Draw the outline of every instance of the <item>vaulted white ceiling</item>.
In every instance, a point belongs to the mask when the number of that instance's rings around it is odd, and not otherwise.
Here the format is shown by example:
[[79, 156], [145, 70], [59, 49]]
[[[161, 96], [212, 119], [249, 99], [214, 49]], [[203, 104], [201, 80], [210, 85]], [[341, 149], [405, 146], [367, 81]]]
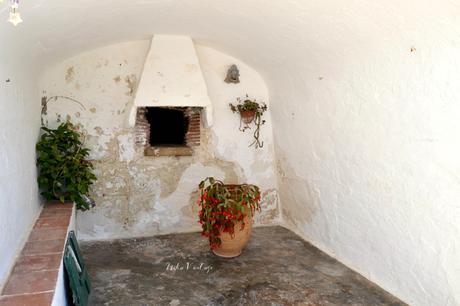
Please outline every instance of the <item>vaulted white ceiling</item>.
[[[460, 144], [458, 136], [460, 109], [460, 1], [454, 0], [148, 0], [22, 0], [19, 7], [25, 21], [16, 28], [7, 23], [0, 23], [0, 77], [10, 77], [2, 72], [16, 64], [34, 71], [86, 50], [116, 42], [149, 37], [153, 34], [177, 34], [191, 36], [197, 43], [210, 46], [243, 60], [261, 73], [269, 87], [277, 156], [280, 168], [279, 187], [285, 220], [307, 239], [412, 305], [458, 305], [460, 301], [460, 270], [458, 247], [460, 213], [458, 183]], [[7, 19], [7, 12], [3, 9], [0, 18]]]
[[[409, 45], [432, 33], [439, 33], [440, 28], [459, 27], [453, 23], [458, 12], [458, 2], [445, 0], [435, 1], [430, 0], [412, 1], [389, 0], [383, 1], [354, 0], [350, 1], [326, 0], [317, 1], [295, 0], [235, 0], [231, 1], [221, 0], [78, 0], [22, 0], [20, 4], [20, 10], [25, 21], [16, 28], [6, 23], [0, 27], [3, 48], [10, 48], [17, 43], [25, 56], [38, 55], [42, 64], [78, 53], [83, 50], [119, 41], [146, 38], [153, 34], [187, 34], [201, 44], [206, 44], [243, 59], [270, 77], [270, 73], [298, 70], [329, 69], [340, 64], [341, 54], [348, 53], [360, 54], [360, 50], [367, 47], [406, 38]], [[6, 19], [8, 13], [3, 9], [2, 18]]]

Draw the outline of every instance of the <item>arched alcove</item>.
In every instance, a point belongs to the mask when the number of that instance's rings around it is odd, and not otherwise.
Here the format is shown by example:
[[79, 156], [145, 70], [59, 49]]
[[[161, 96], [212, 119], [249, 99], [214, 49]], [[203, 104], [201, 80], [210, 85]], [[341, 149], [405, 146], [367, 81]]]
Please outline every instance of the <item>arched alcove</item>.
[[41, 74], [68, 59], [103, 46], [135, 40], [141, 47], [152, 34], [187, 35], [205, 52], [213, 48], [240, 60], [259, 73], [266, 85], [270, 103], [276, 177], [280, 198], [283, 224], [331, 255], [410, 304], [419, 305], [457, 305], [460, 300], [460, 285], [458, 256], [459, 214], [457, 201], [460, 197], [458, 183], [460, 145], [458, 139], [460, 44], [459, 5], [453, 1], [400, 1], [372, 2], [360, 0], [345, 3], [336, 0], [314, 1], [213, 1], [209, 0], [189, 1], [147, 0], [131, 2], [116, 0], [90, 1], [52, 0], [20, 3], [25, 23], [15, 28], [6, 25], [0, 26], [0, 38], [3, 43], [0, 53], [0, 243], [5, 246], [0, 259], [0, 279], [4, 279], [40, 208], [35, 181], [35, 142], [39, 132], [41, 87], [37, 80]]
[[[40, 88], [48, 97], [67, 96], [75, 100], [59, 98], [48, 105], [43, 121], [50, 127], [55, 127], [68, 118], [75, 124], [82, 126], [98, 178], [92, 191], [98, 207], [77, 215], [77, 227], [80, 239], [88, 240], [146, 236], [150, 235], [198, 230], [196, 215], [199, 208], [196, 204], [198, 198], [197, 185], [206, 176], [214, 176], [228, 183], [252, 182], [259, 185], [264, 191], [262, 195], [263, 212], [257, 220], [263, 224], [278, 223], [279, 214], [274, 150], [271, 119], [262, 127], [261, 138], [265, 144], [263, 148], [256, 150], [250, 146], [252, 133], [243, 133], [239, 130], [240, 120], [229, 108], [229, 103], [235, 103], [236, 99], [247, 94], [259, 101], [264, 101], [270, 108], [268, 92], [264, 81], [256, 71], [241, 61], [209, 47], [198, 45], [194, 46], [209, 98], [215, 121], [211, 127], [197, 121], [201, 132], [196, 135], [199, 139], [192, 147], [189, 156], [183, 156], [176, 146], [166, 150], [160, 146], [146, 152], [145, 143], [140, 144], [136, 142], [138, 131], [130, 125], [128, 118], [140, 91], [149, 91], [150, 87], [139, 89], [149, 84], [141, 81], [147, 72], [145, 66], [150, 40], [140, 40], [115, 44], [85, 52], [60, 62], [45, 69], [40, 80]], [[166, 85], [161, 93], [161, 107], [178, 107], [177, 97], [187, 85], [187, 76], [183, 77], [179, 91]], [[241, 81], [237, 84], [228, 84], [224, 82], [226, 71], [234, 63], [240, 69]], [[160, 74], [167, 75], [189, 70], [190, 65], [186, 63], [180, 68], [169, 61], [172, 67], [166, 64]], [[165, 134], [166, 125], [157, 132]], [[181, 97], [186, 103], [190, 103], [186, 97]], [[182, 111], [189, 112], [187, 104]]]

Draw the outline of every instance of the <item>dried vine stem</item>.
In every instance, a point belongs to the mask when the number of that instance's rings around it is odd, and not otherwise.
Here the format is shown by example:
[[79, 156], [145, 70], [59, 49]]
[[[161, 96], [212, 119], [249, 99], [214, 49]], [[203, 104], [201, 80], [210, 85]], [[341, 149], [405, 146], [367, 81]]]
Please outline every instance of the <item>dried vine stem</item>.
[[[255, 99], [251, 100], [247, 94], [245, 99], [238, 98], [237, 100], [238, 104], [234, 105], [230, 103], [229, 105], [233, 113], [239, 112], [240, 116], [240, 123], [239, 130], [243, 132], [251, 128], [249, 125], [250, 123], [254, 122], [256, 128], [253, 134], [255, 140], [248, 147], [255, 146], [255, 148], [262, 148], [264, 144], [263, 141], [260, 141], [260, 130], [262, 125], [265, 124], [265, 120], [262, 120], [262, 114], [268, 109], [265, 103], [258, 104]], [[243, 120], [243, 113], [249, 113], [253, 113], [253, 118]]]
[[260, 128], [265, 122], [265, 120], [262, 120], [262, 114], [256, 112], [255, 116], [254, 121], [256, 128], [253, 135], [254, 135], [254, 141], [248, 146], [250, 147], [254, 145], [255, 145], [256, 148], [262, 148], [264, 144], [264, 142], [262, 141], [260, 141]]
[[42, 101], [41, 118], [41, 125], [44, 126], [45, 126], [44, 121], [44, 115], [48, 114], [47, 113], [47, 107], [51, 100], [56, 101], [61, 98], [61, 99], [65, 99], [73, 102], [81, 106], [83, 110], [86, 110], [85, 106], [79, 101], [73, 98], [67, 96], [57, 95], [56, 96], [46, 97], [47, 96], [42, 97]]

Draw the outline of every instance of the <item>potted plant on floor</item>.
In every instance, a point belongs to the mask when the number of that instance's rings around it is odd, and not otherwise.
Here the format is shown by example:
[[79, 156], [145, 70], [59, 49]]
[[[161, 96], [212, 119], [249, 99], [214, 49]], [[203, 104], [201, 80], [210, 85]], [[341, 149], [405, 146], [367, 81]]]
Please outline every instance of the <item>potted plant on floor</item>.
[[254, 122], [255, 126], [254, 134], [254, 140], [249, 146], [255, 145], [256, 148], [262, 148], [264, 143], [260, 141], [260, 129], [263, 124], [265, 124], [265, 120], [262, 120], [263, 113], [268, 109], [265, 103], [259, 103], [254, 99], [250, 99], [247, 94], [245, 99], [237, 98], [237, 105], [229, 104], [231, 110], [234, 113], [238, 112], [240, 115], [240, 130], [244, 132], [245, 130], [250, 129], [249, 123]]
[[202, 235], [208, 238], [211, 250], [217, 255], [223, 257], [235, 257], [241, 254], [242, 250], [248, 242], [252, 228], [253, 218], [256, 211], [260, 211], [260, 201], [261, 195], [259, 187], [247, 184], [237, 185], [227, 185], [222, 182], [211, 177], [208, 177], [199, 184], [200, 193], [201, 197], [198, 204], [202, 207], [199, 213], [199, 222], [202, 227]]
[[75, 203], [77, 209], [86, 210], [95, 205], [94, 202], [88, 195], [90, 187], [97, 178], [93, 173], [93, 165], [87, 158], [89, 154], [89, 149], [83, 147], [83, 135], [69, 122], [64, 122], [56, 129], [51, 129], [46, 127], [42, 127], [43, 132], [36, 146], [38, 156], [37, 160], [37, 164], [39, 172], [38, 179], [38, 184], [41, 190], [41, 195], [48, 200], [58, 200], [63, 203], [67, 200]]

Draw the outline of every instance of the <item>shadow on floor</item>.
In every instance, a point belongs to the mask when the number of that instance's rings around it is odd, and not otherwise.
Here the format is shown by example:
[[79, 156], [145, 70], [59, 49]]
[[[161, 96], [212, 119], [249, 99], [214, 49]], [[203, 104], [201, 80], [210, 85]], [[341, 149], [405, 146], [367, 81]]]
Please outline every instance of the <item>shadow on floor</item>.
[[90, 273], [93, 289], [90, 299], [90, 305], [118, 305], [122, 306], [147, 305], [373, 305], [406, 305], [380, 288], [304, 241], [289, 230], [279, 227], [263, 227], [254, 229], [250, 242], [241, 256], [233, 259], [218, 258], [209, 251], [207, 242], [199, 233], [175, 234], [146, 238], [82, 243], [81, 247]]

